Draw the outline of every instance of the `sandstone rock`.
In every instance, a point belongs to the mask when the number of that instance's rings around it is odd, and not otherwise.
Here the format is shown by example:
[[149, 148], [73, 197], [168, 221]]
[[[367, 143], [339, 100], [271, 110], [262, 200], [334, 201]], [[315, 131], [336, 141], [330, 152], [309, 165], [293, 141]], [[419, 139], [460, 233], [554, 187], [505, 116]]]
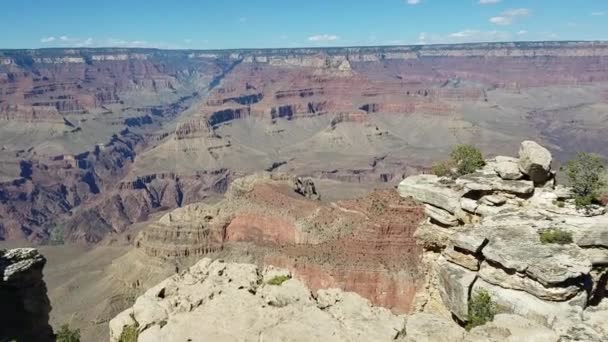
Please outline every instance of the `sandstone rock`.
[[531, 195], [534, 191], [534, 185], [532, 182], [523, 180], [504, 180], [498, 177], [494, 174], [479, 172], [478, 172], [461, 177], [456, 180], [456, 183], [464, 188], [465, 192], [475, 191], [480, 192], [489, 192], [500, 191], [524, 196]]
[[497, 195], [490, 195], [488, 196], [483, 196], [482, 201], [486, 204], [496, 206], [500, 206], [506, 203], [508, 199], [503, 196]]
[[441, 257], [438, 261], [438, 268], [440, 291], [441, 298], [451, 312], [462, 321], [468, 321], [468, 300], [471, 287], [476, 278], [476, 273], [449, 262]]
[[405, 342], [458, 342], [463, 341], [466, 331], [451, 320], [426, 313], [419, 313], [407, 318]]
[[457, 247], [468, 251], [474, 254], [479, 253], [488, 241], [486, 235], [484, 231], [479, 229], [468, 229], [470, 230], [461, 231], [454, 234], [450, 237], [450, 241]]
[[581, 320], [582, 306], [585, 295], [582, 294], [566, 302], [552, 302], [543, 300], [525, 292], [516, 290], [507, 289], [494, 285], [488, 283], [482, 279], [477, 279], [473, 285], [472, 294], [478, 293], [481, 290], [487, 291], [490, 295], [493, 301], [497, 304], [499, 312], [513, 314], [521, 316], [559, 332], [562, 331], [572, 324]]
[[369, 301], [355, 294], [335, 289], [320, 291], [316, 299], [310, 296], [310, 291], [299, 281], [291, 278], [280, 285], [262, 284], [263, 277], [255, 265], [226, 263], [204, 259], [184, 273], [169, 278], [148, 291], [136, 301], [138, 308], [128, 309], [110, 322], [111, 340], [116, 342], [125, 325], [140, 322], [138, 342], [201, 341], [357, 341], [392, 341], [404, 335], [405, 317], [392, 314], [389, 310], [372, 306]]
[[467, 342], [519, 342], [523, 341], [530, 342], [557, 342], [559, 339], [559, 335], [553, 331], [547, 328], [520, 316], [508, 314], [499, 314], [495, 316], [493, 321], [479, 327], [473, 328], [465, 340]]
[[39, 341], [43, 342], [55, 340], [52, 329], [49, 323], [50, 302], [47, 296], [47, 289], [43, 277], [43, 268], [47, 261], [36, 249], [28, 248], [19, 248], [6, 251], [0, 249], [0, 307], [0, 340], [33, 341]]
[[316, 187], [312, 179], [308, 178], [304, 178], [296, 177], [294, 181], [294, 191], [309, 199], [320, 200], [320, 195], [317, 191]]
[[416, 239], [418, 244], [422, 245], [423, 248], [427, 250], [441, 250], [445, 248], [448, 244], [450, 240], [450, 237], [456, 233], [454, 230], [437, 226], [437, 225], [426, 223], [423, 224], [415, 231], [414, 236]]
[[479, 205], [478, 201], [469, 198], [463, 197], [460, 201], [461, 208], [469, 212], [474, 214], [476, 211]]
[[482, 252], [486, 259], [503, 267], [523, 273], [548, 287], [560, 285], [571, 279], [575, 279], [584, 275], [588, 275], [591, 270], [591, 264], [580, 248], [574, 245], [567, 245], [541, 244], [536, 231], [528, 226], [497, 226], [488, 231], [488, 244], [483, 248]]
[[275, 307], [284, 307], [292, 304], [307, 305], [312, 305], [312, 301], [310, 291], [299, 280], [291, 279], [284, 282], [280, 285], [264, 285], [260, 290], [260, 295], [266, 302], [268, 304]]
[[459, 202], [461, 197], [464, 193], [462, 191], [451, 188], [446, 185], [440, 184], [438, 177], [433, 175], [418, 175], [408, 177], [399, 184], [398, 189], [401, 196], [406, 197], [411, 197], [417, 200], [445, 210], [453, 214], [460, 208]]
[[518, 273], [510, 274], [499, 268], [493, 267], [486, 262], [482, 262], [481, 266], [478, 273], [479, 277], [489, 283], [506, 288], [524, 291], [542, 299], [553, 301], [565, 301], [580, 293], [583, 289], [578, 286], [574, 286], [546, 287], [530, 278]]
[[458, 251], [453, 246], [449, 246], [443, 251], [442, 255], [451, 262], [466, 268], [473, 271], [479, 271], [479, 261], [474, 255], [465, 253]]
[[552, 154], [545, 148], [533, 141], [523, 141], [519, 151], [519, 167], [522, 172], [530, 177], [531, 180], [536, 184], [544, 184], [551, 176]]
[[496, 162], [494, 169], [499, 176], [501, 178], [505, 180], [520, 180], [523, 176], [519, 168], [519, 160], [515, 158], [502, 156], [498, 156], [495, 158]]
[[442, 209], [433, 206], [426, 203], [425, 208], [426, 214], [432, 219], [444, 226], [448, 226], [453, 227], [459, 225], [459, 221], [455, 216], [448, 212]]

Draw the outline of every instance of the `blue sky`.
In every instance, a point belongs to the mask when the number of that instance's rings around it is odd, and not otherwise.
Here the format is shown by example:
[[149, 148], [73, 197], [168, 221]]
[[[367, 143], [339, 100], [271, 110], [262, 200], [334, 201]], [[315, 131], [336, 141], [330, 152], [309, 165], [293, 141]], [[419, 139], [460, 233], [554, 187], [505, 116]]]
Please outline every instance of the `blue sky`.
[[0, 48], [31, 48], [69, 46], [121, 46], [196, 49], [376, 45], [445, 43], [526, 40], [608, 40], [608, 0], [349, 0], [120, 0], [93, 1], [79, 0], [0, 0], [2, 16], [0, 22]]

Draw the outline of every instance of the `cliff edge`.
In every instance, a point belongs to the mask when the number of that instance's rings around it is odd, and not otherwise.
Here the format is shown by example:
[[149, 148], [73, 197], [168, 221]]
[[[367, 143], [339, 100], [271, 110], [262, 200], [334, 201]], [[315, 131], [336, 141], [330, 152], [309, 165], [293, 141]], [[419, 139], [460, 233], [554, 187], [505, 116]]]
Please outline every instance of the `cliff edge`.
[[0, 308], [0, 341], [8, 340], [42, 342], [55, 341], [52, 329], [48, 322], [51, 309], [50, 301], [47, 296], [47, 290], [42, 271], [47, 260], [35, 249], [25, 248], [0, 251]]

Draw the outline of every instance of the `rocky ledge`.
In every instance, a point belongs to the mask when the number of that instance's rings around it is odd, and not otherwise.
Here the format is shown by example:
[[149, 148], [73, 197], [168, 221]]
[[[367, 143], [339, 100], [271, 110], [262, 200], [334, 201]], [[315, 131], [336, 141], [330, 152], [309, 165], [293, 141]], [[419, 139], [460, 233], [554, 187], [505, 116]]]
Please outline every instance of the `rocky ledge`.
[[[534, 142], [523, 142], [519, 158], [499, 157], [487, 161], [484, 168], [472, 174], [455, 179], [438, 177], [433, 175], [418, 175], [407, 178], [398, 186], [402, 197], [411, 197], [425, 203], [429, 220], [418, 229], [415, 235], [426, 251], [424, 258], [430, 269], [426, 277], [428, 291], [419, 298], [421, 307], [444, 307], [461, 323], [469, 321], [468, 303], [471, 296], [482, 291], [489, 293], [501, 313], [514, 314], [551, 329], [564, 341], [604, 341], [608, 339], [608, 330], [605, 322], [608, 315], [608, 302], [604, 300], [608, 275], [608, 216], [604, 207], [595, 206], [586, 210], [577, 210], [571, 197], [570, 189], [556, 184], [551, 166], [551, 153]], [[545, 230], [560, 230], [571, 234], [573, 242], [567, 245], [541, 243], [540, 234]]]
[[52, 329], [48, 322], [51, 307], [42, 273], [46, 260], [37, 250], [29, 248], [21, 248], [4, 251], [0, 250], [0, 341], [55, 341]]
[[356, 294], [336, 289], [323, 289], [314, 294], [287, 270], [269, 267], [262, 271], [255, 265], [215, 261], [205, 258], [188, 270], [165, 280], [138, 298], [133, 306], [120, 314], [110, 322], [111, 341], [119, 341], [122, 334], [137, 332], [137, 341], [354, 341], [468, 341], [472, 342], [491, 341], [502, 341], [506, 336], [517, 342], [532, 337], [537, 341], [557, 341], [557, 334], [549, 329], [522, 317], [505, 314], [497, 315], [493, 323], [467, 331], [450, 319], [427, 313], [420, 313], [409, 316], [393, 314], [387, 309], [372, 306], [369, 301]]

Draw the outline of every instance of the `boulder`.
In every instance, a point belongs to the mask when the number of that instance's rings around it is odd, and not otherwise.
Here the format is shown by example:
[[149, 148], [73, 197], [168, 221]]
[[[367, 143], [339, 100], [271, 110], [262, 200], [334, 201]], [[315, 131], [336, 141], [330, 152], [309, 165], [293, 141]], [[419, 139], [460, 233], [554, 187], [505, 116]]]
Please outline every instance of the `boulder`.
[[504, 288], [500, 286], [490, 284], [482, 279], [477, 279], [474, 284], [472, 290], [472, 295], [484, 291], [488, 292], [493, 301], [498, 307], [498, 312], [513, 314], [521, 316], [559, 332], [563, 331], [572, 324], [581, 321], [581, 314], [583, 310], [581, 304], [584, 300], [584, 295], [580, 295], [566, 302], [553, 302], [540, 299], [526, 292]]
[[417, 175], [408, 177], [401, 182], [398, 187], [399, 194], [403, 197], [411, 197], [418, 201], [432, 205], [435, 207], [443, 209], [453, 214], [460, 208], [459, 199], [464, 193], [440, 182], [440, 178], [434, 175]]
[[469, 342], [519, 342], [523, 341], [530, 342], [557, 342], [559, 339], [559, 335], [553, 331], [545, 327], [520, 316], [509, 314], [499, 314], [495, 316], [493, 321], [481, 326], [472, 329], [464, 341]]
[[494, 267], [484, 261], [482, 262], [478, 273], [479, 277], [489, 283], [506, 288], [517, 290], [524, 291], [542, 299], [553, 301], [565, 301], [577, 295], [583, 290], [579, 286], [569, 285], [571, 286], [546, 287], [534, 280], [522, 274], [516, 273], [510, 274], [499, 268]]
[[516, 194], [520, 196], [530, 196], [534, 191], [534, 183], [530, 181], [520, 180], [504, 180], [493, 174], [481, 172], [477, 172], [472, 174], [461, 177], [456, 180], [456, 184], [461, 186], [467, 193], [472, 191], [477, 192], [504, 192]]
[[476, 273], [447, 261], [445, 258], [438, 258], [439, 291], [442, 299], [447, 308], [457, 317], [462, 321], [468, 321], [468, 300], [471, 287], [476, 278]]
[[406, 331], [405, 342], [459, 342], [464, 341], [466, 331], [452, 320], [426, 313], [418, 313], [408, 317], [405, 331]]
[[307, 198], [315, 200], [320, 200], [320, 195], [317, 191], [316, 187], [312, 179], [306, 178], [296, 177], [294, 180], [294, 191], [299, 194]]
[[503, 196], [497, 195], [489, 195], [483, 197], [482, 200], [483, 203], [489, 205], [495, 206], [499, 206], [503, 205], [507, 202], [507, 198]]
[[481, 251], [485, 258], [493, 263], [499, 264], [502, 268], [519, 272], [536, 280], [547, 287], [560, 286], [569, 281], [584, 276], [588, 276], [591, 270], [591, 263], [579, 247], [573, 244], [569, 245], [544, 244], [540, 243], [537, 231], [529, 226], [498, 226], [486, 229], [489, 242]]
[[456, 250], [453, 245], [448, 247], [441, 253], [445, 258], [451, 262], [466, 268], [473, 271], [479, 271], [479, 261], [474, 255], [466, 253]]
[[548, 150], [537, 143], [533, 141], [523, 141], [519, 151], [519, 165], [520, 171], [526, 175], [536, 184], [543, 184], [551, 178], [551, 173], [552, 155]]
[[522, 179], [523, 175], [519, 168], [519, 160], [511, 157], [498, 156], [495, 158], [496, 162], [494, 168], [495, 172], [497, 173], [499, 177], [505, 180], [517, 180]]
[[440, 224], [444, 226], [453, 227], [459, 225], [459, 220], [453, 215], [451, 213], [439, 208], [433, 206], [425, 203], [425, 213], [432, 219]]

